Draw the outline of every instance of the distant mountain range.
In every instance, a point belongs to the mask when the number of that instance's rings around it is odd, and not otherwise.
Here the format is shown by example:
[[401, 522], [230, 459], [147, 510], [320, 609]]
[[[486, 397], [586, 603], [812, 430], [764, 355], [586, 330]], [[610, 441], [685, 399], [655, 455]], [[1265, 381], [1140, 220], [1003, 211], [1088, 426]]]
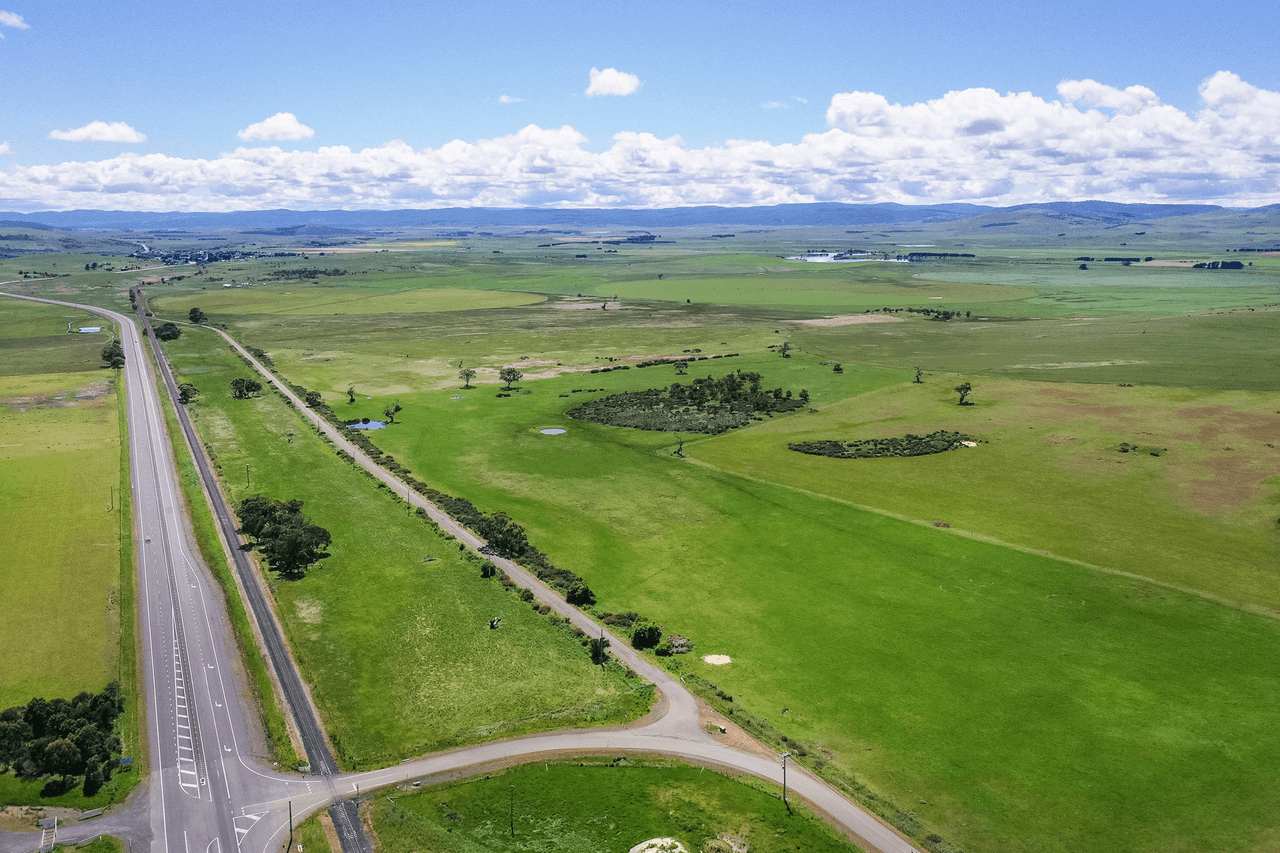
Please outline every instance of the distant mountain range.
[[[493, 227], [653, 228], [714, 225], [766, 227], [838, 227], [950, 222], [981, 215], [1037, 210], [1096, 220], [1138, 219], [1149, 220], [1227, 210], [1216, 205], [1159, 204], [1127, 204], [1098, 201], [1081, 201], [1023, 205], [1002, 208], [971, 204], [905, 205], [894, 203], [864, 204], [813, 203], [754, 207], [707, 206], [657, 209], [512, 209], [456, 208], [421, 210], [294, 211], [285, 209], [223, 213], [169, 213], [91, 210], [53, 211], [30, 213], [0, 212], [0, 226], [38, 228], [128, 230], [222, 229], [298, 235], [416, 227], [470, 228]], [[1240, 212], [1275, 211], [1280, 205], [1274, 205]]]

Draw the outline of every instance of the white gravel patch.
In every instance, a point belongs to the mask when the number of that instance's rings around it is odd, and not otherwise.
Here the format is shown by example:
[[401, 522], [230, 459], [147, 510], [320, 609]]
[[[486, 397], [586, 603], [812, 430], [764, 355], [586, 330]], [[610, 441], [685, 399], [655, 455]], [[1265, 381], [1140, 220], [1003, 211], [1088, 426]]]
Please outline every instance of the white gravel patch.
[[683, 844], [673, 838], [663, 837], [648, 840], [631, 848], [629, 853], [688, 853]]
[[731, 663], [733, 661], [729, 655], [715, 654], [702, 656], [704, 661], [705, 662], [712, 665], [723, 665]]

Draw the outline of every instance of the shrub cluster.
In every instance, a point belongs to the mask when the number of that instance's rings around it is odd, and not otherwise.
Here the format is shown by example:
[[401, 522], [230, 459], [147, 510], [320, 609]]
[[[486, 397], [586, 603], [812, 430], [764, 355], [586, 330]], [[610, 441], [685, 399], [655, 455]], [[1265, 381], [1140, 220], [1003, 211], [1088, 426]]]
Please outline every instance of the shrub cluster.
[[273, 270], [267, 274], [271, 276], [283, 279], [308, 279], [313, 280], [322, 276], [326, 277], [343, 276], [347, 275], [349, 271], [338, 268], [326, 269], [306, 268]]
[[675, 383], [665, 388], [620, 393], [585, 403], [566, 412], [569, 417], [603, 424], [648, 430], [719, 434], [745, 425], [758, 414], [771, 415], [793, 411], [808, 405], [808, 391], [802, 389], [798, 397], [780, 388], [769, 391], [762, 390], [760, 373], [739, 371], [716, 379], [709, 375], [686, 385]]
[[944, 322], [964, 316], [967, 320], [972, 314], [968, 311], [963, 312], [929, 307], [914, 307], [896, 308], [885, 307], [878, 309], [868, 309], [863, 313], [892, 314], [905, 312], [924, 315], [927, 319]]
[[16, 706], [0, 712], [0, 769], [13, 768], [20, 777], [32, 779], [44, 776], [58, 777], [47, 786], [50, 795], [62, 794], [71, 788], [75, 777], [82, 776], [85, 796], [92, 796], [101, 788], [119, 762], [121, 743], [114, 733], [115, 724], [125, 705], [118, 682], [112, 682], [100, 694], [80, 693], [73, 700], [32, 698], [26, 706]]
[[789, 449], [803, 453], [838, 458], [874, 458], [919, 456], [940, 453], [960, 448], [963, 441], [975, 441], [972, 437], [962, 433], [942, 430], [923, 436], [909, 434], [904, 437], [851, 441], [825, 440], [788, 443]]

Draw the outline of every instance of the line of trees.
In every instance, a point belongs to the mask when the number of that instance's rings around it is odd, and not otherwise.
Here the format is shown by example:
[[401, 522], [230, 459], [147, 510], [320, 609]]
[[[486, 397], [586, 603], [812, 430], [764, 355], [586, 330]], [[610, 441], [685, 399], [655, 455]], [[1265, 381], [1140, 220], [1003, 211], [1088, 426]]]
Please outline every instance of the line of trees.
[[82, 777], [85, 796], [95, 795], [119, 764], [121, 743], [114, 733], [116, 721], [125, 706], [118, 682], [112, 682], [99, 694], [82, 692], [71, 700], [34, 698], [25, 706], [15, 706], [0, 712], [0, 770], [13, 769], [18, 776], [29, 779], [52, 777], [42, 795], [57, 795], [73, 788], [77, 777]]
[[258, 494], [244, 499], [239, 503], [238, 512], [242, 525], [240, 532], [254, 540], [254, 545], [268, 562], [271, 568], [287, 579], [301, 579], [308, 569], [329, 555], [325, 549], [331, 544], [331, 535], [328, 530], [313, 523], [301, 513], [303, 502], [299, 500], [280, 501]]

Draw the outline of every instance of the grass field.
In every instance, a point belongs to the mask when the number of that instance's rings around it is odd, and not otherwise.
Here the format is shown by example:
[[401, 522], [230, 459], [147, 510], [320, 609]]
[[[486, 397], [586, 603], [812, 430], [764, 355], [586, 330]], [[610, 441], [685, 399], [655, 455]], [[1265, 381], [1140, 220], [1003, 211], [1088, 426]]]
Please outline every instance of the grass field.
[[[203, 389], [200, 401], [191, 407], [198, 429], [215, 455], [233, 501], [254, 493], [305, 500], [304, 513], [333, 533], [332, 556], [301, 581], [272, 584], [284, 626], [345, 767], [365, 768], [461, 743], [558, 727], [616, 722], [645, 712], [649, 694], [629, 684], [619, 671], [595, 668], [570, 630], [545, 618], [493, 581], [481, 580], [476, 563], [460, 558], [457, 546], [405, 511], [405, 503], [338, 458], [278, 396], [234, 402], [229, 395], [229, 378], [249, 373], [210, 333], [189, 332], [168, 347], [179, 376]], [[502, 616], [501, 630], [489, 630], [488, 621]]]
[[[588, 577], [605, 610], [637, 609], [698, 642], [698, 653], [728, 653], [736, 662], [727, 668], [688, 664], [767, 722], [830, 751], [832, 763], [899, 803], [929, 802], [915, 809], [923, 822], [961, 846], [1018, 850], [1198, 849], [1248, 842], [1246, 827], [1268, 826], [1276, 804], [1266, 778], [1280, 747], [1268, 720], [1280, 688], [1264, 662], [1280, 650], [1280, 624], [1201, 599], [870, 513], [828, 499], [672, 459], [673, 437], [568, 421], [561, 413], [573, 403], [572, 387], [641, 388], [670, 381], [670, 367], [523, 383], [532, 393], [499, 400], [481, 391], [455, 401], [447, 391], [402, 398], [405, 423], [377, 436], [379, 444], [444, 487], [514, 515], [558, 562]], [[886, 372], [851, 368], [839, 377], [807, 360], [764, 357], [711, 364], [762, 371], [767, 385], [808, 386], [816, 402], [889, 396], [901, 382]], [[718, 446], [824, 423], [824, 415], [798, 414], [685, 448], [695, 459], [712, 458]], [[750, 477], [809, 464], [811, 458], [781, 459], [749, 446], [740, 454], [725, 450]], [[963, 513], [971, 491], [936, 501], [945, 521]], [[898, 463], [976, 465], [959, 453]], [[1016, 478], [1021, 450], [1012, 439], [1007, 476]], [[1060, 494], [1058, 508], [1085, 503], [1078, 495]], [[1160, 478], [1138, 473], [1136, 495]], [[564, 436], [539, 435], [549, 425], [568, 428]], [[995, 453], [1000, 441], [964, 453]], [[1040, 439], [1065, 427], [1040, 425]]]
[[517, 768], [502, 774], [377, 798], [370, 817], [383, 850], [393, 853], [428, 850], [444, 853], [466, 853], [545, 850], [560, 853], [595, 853], [608, 850], [624, 851], [652, 838], [675, 838], [689, 851], [773, 853], [777, 851], [853, 851], [858, 849], [800, 806], [789, 816], [777, 792], [753, 781], [745, 782], [687, 766], [626, 761], [612, 763], [565, 763]]
[[[139, 724], [135, 685], [133, 565], [127, 498], [127, 449], [121, 443], [124, 419], [114, 373], [102, 369], [98, 351], [110, 339], [108, 335], [61, 336], [61, 346], [47, 332], [71, 321], [87, 325], [88, 314], [0, 299], [0, 342], [12, 357], [0, 379], [0, 515], [5, 533], [0, 539], [0, 632], [5, 639], [0, 679], [0, 709], [25, 703], [34, 697], [70, 699], [82, 691], [99, 692], [111, 680], [121, 680], [127, 702], [119, 733], [127, 755], [139, 750]], [[78, 788], [57, 798], [40, 798], [43, 780], [26, 781], [0, 775], [0, 802], [93, 808], [117, 800], [136, 783], [136, 775], [116, 776], [95, 796], [87, 799]]]
[[35, 696], [70, 698], [82, 690], [98, 691], [116, 675], [120, 624], [117, 598], [120, 579], [120, 513], [108, 510], [120, 502], [120, 446], [114, 376], [100, 368], [96, 350], [87, 364], [82, 351], [75, 363], [81, 372], [65, 373], [67, 357], [54, 348], [37, 345], [36, 354], [22, 351], [23, 333], [61, 319], [61, 310], [37, 306], [19, 307], [7, 299], [0, 322], [8, 348], [21, 355], [25, 373], [0, 377], [0, 513], [6, 533], [0, 540], [0, 635], [6, 637], [5, 665], [0, 671], [0, 708], [22, 703]]
[[[908, 382], [825, 406], [820, 414], [774, 422], [700, 444], [695, 457], [732, 472], [927, 521], [939, 520], [1007, 542], [1280, 611], [1280, 591], [1270, 557], [1280, 543], [1275, 522], [1280, 503], [1275, 473], [1280, 467], [1280, 422], [1274, 394], [975, 380], [974, 406], [959, 407], [952, 387], [969, 377], [941, 375], [917, 386]], [[789, 442], [924, 434], [937, 429], [962, 430], [983, 439], [979, 448], [925, 458], [841, 460], [799, 454], [786, 448]], [[1162, 449], [1162, 456], [1118, 451], [1124, 443]]]

